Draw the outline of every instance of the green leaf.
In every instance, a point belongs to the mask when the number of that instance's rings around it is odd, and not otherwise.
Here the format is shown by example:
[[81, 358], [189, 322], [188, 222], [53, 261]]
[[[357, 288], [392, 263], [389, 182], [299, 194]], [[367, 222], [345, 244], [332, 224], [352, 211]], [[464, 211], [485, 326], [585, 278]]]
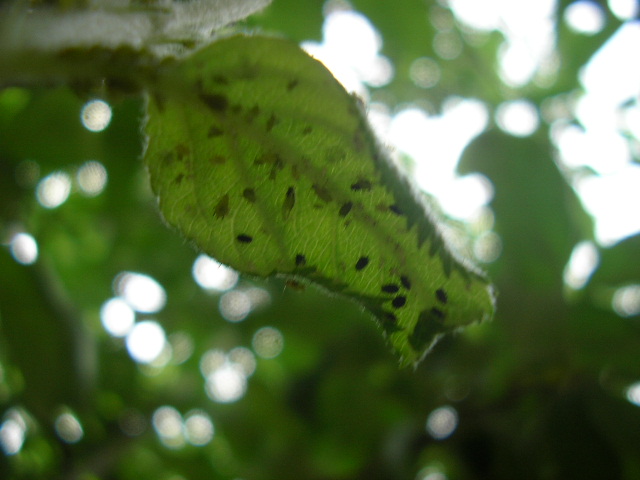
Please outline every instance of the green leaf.
[[149, 137], [145, 158], [164, 218], [211, 256], [242, 272], [259, 276], [281, 275], [306, 279], [354, 299], [375, 315], [405, 365], [418, 362], [442, 334], [492, 316], [493, 297], [486, 279], [450, 253], [423, 203], [376, 143], [357, 99], [349, 95], [324, 67], [293, 44], [280, 39], [237, 36], [218, 41], [185, 60], [166, 67], [149, 98], [146, 131]]

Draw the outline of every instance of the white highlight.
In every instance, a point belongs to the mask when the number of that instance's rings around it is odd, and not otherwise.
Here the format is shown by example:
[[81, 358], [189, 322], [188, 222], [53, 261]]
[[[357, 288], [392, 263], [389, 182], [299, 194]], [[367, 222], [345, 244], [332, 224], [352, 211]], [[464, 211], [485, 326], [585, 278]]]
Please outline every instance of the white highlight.
[[640, 382], [636, 382], [628, 387], [626, 391], [626, 396], [627, 400], [637, 406], [640, 406]]
[[436, 440], [442, 440], [447, 438], [454, 432], [458, 425], [458, 415], [456, 410], [450, 406], [443, 406], [432, 411], [427, 418], [426, 427], [427, 432]]
[[124, 337], [130, 332], [134, 325], [135, 321], [135, 313], [128, 303], [120, 298], [112, 298], [104, 303], [101, 308], [100, 313], [101, 322], [106, 331], [112, 336], [117, 337]]
[[131, 272], [123, 272], [117, 278], [115, 285], [116, 293], [122, 297], [132, 308], [138, 312], [145, 313], [155, 313], [161, 310], [166, 305], [166, 294], [164, 288], [155, 280], [151, 277], [147, 275]]
[[252, 345], [257, 355], [266, 359], [276, 358], [282, 351], [284, 347], [284, 338], [282, 334], [278, 329], [271, 327], [263, 327], [255, 333], [252, 341]]
[[205, 254], [200, 254], [194, 262], [192, 272], [194, 279], [199, 286], [205, 289], [209, 289], [219, 291], [226, 291], [232, 289], [237, 284], [239, 277], [238, 273], [234, 270], [218, 262]]
[[55, 208], [63, 204], [68, 198], [71, 191], [71, 179], [65, 172], [54, 172], [41, 180], [38, 184], [36, 191], [36, 195], [39, 202], [43, 207], [51, 209]]
[[24, 443], [27, 431], [27, 424], [23, 415], [18, 409], [12, 408], [5, 413], [3, 422], [0, 426], [0, 446], [6, 455], [14, 455], [20, 452]]
[[185, 440], [183, 430], [183, 422], [181, 414], [174, 407], [168, 406], [161, 406], [153, 413], [152, 420], [152, 424], [161, 442], [166, 446], [170, 448], [178, 448], [184, 446]]
[[146, 364], [151, 363], [161, 355], [166, 344], [166, 337], [163, 328], [155, 321], [148, 320], [136, 324], [131, 330], [126, 338], [126, 346], [130, 355], [136, 362]]
[[616, 17], [621, 20], [630, 20], [636, 16], [640, 13], [640, 4], [638, 4], [637, 0], [608, 0], [609, 8]]
[[587, 35], [593, 35], [598, 33], [604, 28], [606, 21], [605, 13], [597, 3], [587, 0], [580, 0], [573, 3], [566, 8], [564, 12], [564, 19], [568, 26], [576, 32]]
[[580, 289], [585, 285], [596, 268], [598, 264], [599, 258], [598, 252], [596, 247], [592, 242], [584, 241], [576, 245], [573, 250], [570, 258], [564, 270], [564, 281], [566, 285], [573, 289]]
[[74, 444], [78, 442], [83, 438], [84, 434], [82, 426], [77, 418], [72, 414], [67, 412], [59, 415], [54, 422], [54, 426], [57, 434], [63, 441], [70, 444]]
[[101, 100], [92, 100], [87, 102], [82, 109], [81, 116], [81, 120], [84, 127], [93, 132], [100, 132], [107, 128], [112, 118], [112, 111], [110, 106], [105, 102]]
[[18, 233], [11, 238], [10, 245], [10, 250], [12, 255], [17, 262], [26, 265], [32, 264], [37, 260], [38, 254], [38, 246], [34, 237], [26, 233]]
[[108, 176], [105, 168], [99, 161], [88, 161], [80, 167], [77, 173], [77, 180], [81, 191], [87, 196], [91, 197], [99, 195], [104, 189], [106, 185]]
[[247, 388], [247, 378], [241, 366], [230, 362], [226, 362], [211, 373], [206, 380], [205, 390], [210, 399], [219, 403], [231, 403], [236, 401], [243, 397]]
[[251, 299], [247, 293], [237, 290], [236, 290], [225, 293], [220, 299], [219, 304], [219, 310], [225, 319], [231, 322], [239, 322], [245, 319], [251, 311], [252, 307]]
[[499, 126], [502, 130], [511, 135], [518, 137], [525, 137], [529, 136], [535, 132], [539, 125], [539, 118], [537, 108], [532, 102], [525, 100], [515, 100], [502, 103], [498, 108], [496, 114], [496, 119]]
[[612, 307], [617, 314], [623, 317], [630, 317], [640, 315], [640, 285], [636, 284], [619, 288], [614, 294], [612, 301]]
[[382, 43], [382, 38], [368, 19], [362, 14], [346, 9], [333, 9], [328, 14], [323, 25], [323, 43], [304, 42], [301, 47], [325, 64], [348, 91], [355, 92], [364, 97], [368, 96], [364, 83], [377, 87], [383, 86], [390, 82], [393, 77], [394, 71], [392, 63], [385, 57], [379, 54]]
[[194, 410], [186, 414], [184, 425], [184, 431], [189, 443], [195, 446], [203, 446], [209, 443], [213, 437], [215, 431], [214, 426], [208, 414], [201, 410]]
[[589, 176], [577, 179], [574, 183], [574, 187], [577, 191], [587, 211], [595, 217], [596, 221], [595, 235], [601, 245], [610, 245], [621, 239], [640, 231], [640, 218], [637, 214], [637, 207], [640, 203], [640, 166], [628, 165], [615, 173], [601, 176]]

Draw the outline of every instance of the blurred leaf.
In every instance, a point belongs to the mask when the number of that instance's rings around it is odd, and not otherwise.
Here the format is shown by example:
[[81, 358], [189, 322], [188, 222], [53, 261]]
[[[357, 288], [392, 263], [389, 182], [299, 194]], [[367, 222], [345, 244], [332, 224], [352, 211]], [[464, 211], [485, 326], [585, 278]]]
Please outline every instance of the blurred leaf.
[[609, 286], [620, 286], [625, 284], [636, 283], [640, 283], [640, 235], [636, 235], [624, 239], [612, 246], [600, 250], [600, 261], [597, 269], [591, 278], [589, 285], [595, 287], [604, 285]]
[[562, 291], [563, 270], [576, 243], [583, 238], [586, 231], [582, 229], [586, 216], [573, 190], [569, 187], [552, 159], [549, 142], [540, 135], [528, 138], [515, 138], [494, 129], [475, 139], [464, 152], [460, 168], [462, 172], [478, 171], [490, 178], [495, 187], [495, 196], [492, 204], [496, 217], [496, 232], [501, 236], [503, 245], [502, 260], [498, 266], [503, 283], [515, 282], [529, 295], [533, 289], [550, 297], [558, 297]]
[[0, 252], [0, 334], [8, 347], [8, 360], [22, 371], [24, 378], [24, 389], [19, 396], [26, 407], [43, 420], [50, 420], [53, 411], [61, 405], [79, 405], [86, 393], [80, 381], [80, 364], [84, 359], [80, 357], [80, 344], [83, 340], [81, 331], [73, 325], [75, 313], [71, 305], [63, 303], [51, 281], [37, 274], [33, 267], [26, 267], [15, 262], [7, 252]]

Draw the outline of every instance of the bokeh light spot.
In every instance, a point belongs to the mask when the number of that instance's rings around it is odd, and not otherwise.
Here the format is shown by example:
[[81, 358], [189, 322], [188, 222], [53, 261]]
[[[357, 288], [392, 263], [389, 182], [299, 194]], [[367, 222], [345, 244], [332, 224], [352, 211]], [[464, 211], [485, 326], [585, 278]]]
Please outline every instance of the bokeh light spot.
[[216, 369], [207, 377], [205, 387], [206, 392], [210, 399], [219, 403], [231, 403], [236, 401], [243, 397], [246, 392], [247, 386], [247, 378], [241, 366], [230, 362], [226, 362]]
[[484, 233], [474, 242], [473, 251], [475, 258], [482, 263], [490, 263], [496, 261], [500, 256], [502, 252], [502, 241], [500, 236], [494, 232], [490, 231]]
[[161, 442], [166, 446], [170, 448], [179, 448], [185, 445], [185, 440], [183, 430], [183, 423], [181, 414], [173, 407], [169, 406], [161, 406], [152, 414], [152, 424]]
[[34, 237], [26, 233], [18, 233], [13, 236], [10, 242], [10, 250], [12, 255], [17, 262], [26, 265], [32, 264], [37, 260], [38, 254], [38, 246]]
[[458, 425], [458, 415], [456, 410], [450, 406], [443, 406], [432, 411], [427, 418], [426, 427], [427, 432], [436, 440], [442, 440], [447, 438], [454, 432]]
[[564, 272], [564, 281], [566, 285], [573, 289], [580, 289], [585, 285], [598, 264], [599, 258], [598, 252], [596, 247], [592, 242], [584, 241], [576, 245], [573, 250]]
[[63, 204], [68, 198], [71, 191], [71, 179], [66, 173], [57, 171], [51, 174], [42, 179], [37, 185], [36, 194], [38, 201], [43, 207], [51, 209], [55, 208]]
[[116, 297], [106, 301], [102, 306], [100, 312], [101, 323], [107, 332], [114, 337], [124, 337], [130, 332], [134, 325], [135, 321], [135, 313], [128, 303], [121, 299]]
[[126, 340], [126, 346], [130, 355], [136, 362], [146, 364], [151, 363], [159, 357], [165, 348], [166, 338], [163, 328], [156, 322], [151, 320], [147, 320], [136, 324], [127, 335]]
[[171, 346], [172, 354], [172, 363], [177, 365], [183, 363], [189, 359], [193, 353], [195, 347], [192, 336], [185, 332], [175, 332], [170, 334], [168, 339]]
[[441, 71], [437, 62], [431, 58], [425, 57], [420, 57], [412, 62], [409, 72], [409, 75], [414, 84], [419, 87], [427, 89], [437, 85], [441, 77]]
[[215, 431], [214, 426], [208, 414], [201, 410], [194, 410], [187, 413], [185, 417], [184, 427], [186, 436], [189, 443], [195, 446], [203, 446], [209, 443], [213, 437]]
[[627, 400], [637, 406], [640, 406], [640, 382], [636, 382], [628, 387], [626, 391], [626, 396]]
[[225, 352], [219, 349], [210, 349], [203, 354], [200, 359], [199, 366], [201, 374], [206, 378], [214, 372], [224, 364], [226, 360], [226, 356]]
[[436, 34], [433, 40], [433, 48], [436, 54], [441, 58], [447, 60], [452, 60], [458, 57], [463, 52], [463, 43], [460, 37], [454, 30], [450, 31], [443, 31]]
[[621, 20], [629, 20], [639, 15], [640, 13], [640, 5], [637, 0], [609, 0], [608, 3], [609, 8], [616, 17]]
[[4, 414], [4, 420], [0, 426], [0, 446], [6, 455], [14, 455], [20, 452], [24, 443], [27, 431], [26, 421], [22, 415], [17, 409], [11, 408]]
[[105, 168], [99, 161], [88, 161], [80, 167], [77, 173], [77, 180], [81, 191], [86, 195], [91, 197], [99, 195], [104, 189], [106, 185], [108, 176]]
[[539, 119], [537, 107], [532, 102], [525, 100], [515, 100], [502, 103], [498, 108], [496, 112], [496, 120], [500, 128], [508, 134], [518, 137], [525, 137], [534, 133], [537, 129], [539, 125]]
[[81, 112], [81, 120], [84, 127], [93, 132], [99, 132], [107, 128], [112, 118], [112, 111], [110, 106], [105, 102], [101, 100], [91, 100], [84, 105]]
[[252, 351], [244, 347], [236, 347], [230, 351], [227, 357], [229, 361], [240, 366], [245, 374], [246, 376], [250, 376], [255, 372], [256, 366], [256, 360], [254, 355]]
[[578, 33], [586, 35], [593, 35], [598, 33], [604, 28], [606, 21], [605, 13], [601, 7], [595, 2], [590, 0], [579, 0], [569, 5], [564, 12], [564, 20], [570, 29]]
[[231, 268], [221, 264], [212, 258], [204, 254], [200, 254], [196, 259], [193, 265], [192, 272], [194, 279], [199, 286], [205, 289], [209, 289], [219, 291], [224, 291], [232, 289], [237, 284], [239, 276], [237, 272]]
[[115, 292], [135, 310], [142, 313], [154, 313], [159, 311], [166, 305], [166, 294], [164, 289], [158, 282], [148, 275], [130, 272], [123, 272], [116, 277], [115, 286]]
[[247, 293], [237, 290], [236, 290], [225, 293], [220, 299], [219, 304], [219, 310], [225, 319], [231, 322], [239, 322], [245, 319], [250, 312], [252, 307], [251, 300]]
[[262, 327], [254, 335], [252, 342], [253, 348], [257, 355], [266, 359], [276, 358], [282, 351], [284, 347], [284, 338], [282, 334], [278, 329], [271, 327]]
[[63, 441], [70, 444], [74, 444], [80, 441], [84, 437], [84, 432], [81, 424], [74, 414], [67, 412], [61, 414], [55, 419], [54, 426], [57, 434]]
[[640, 314], [640, 284], [633, 284], [635, 285], [630, 285], [617, 289], [613, 296], [612, 302], [612, 306], [615, 312], [622, 317], [632, 317]]

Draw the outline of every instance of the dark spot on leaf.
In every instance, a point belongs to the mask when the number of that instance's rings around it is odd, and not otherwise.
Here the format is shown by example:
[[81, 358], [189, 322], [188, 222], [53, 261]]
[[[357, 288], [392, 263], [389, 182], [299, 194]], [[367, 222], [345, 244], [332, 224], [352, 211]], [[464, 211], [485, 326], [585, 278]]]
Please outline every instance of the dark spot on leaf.
[[306, 259], [305, 255], [301, 254], [297, 254], [295, 258], [295, 262], [296, 266], [300, 267], [305, 265], [306, 263]]
[[289, 214], [293, 208], [295, 204], [295, 191], [294, 187], [289, 187], [286, 193], [282, 208], [284, 217], [287, 218]]
[[384, 311], [380, 314], [382, 327], [386, 335], [390, 335], [403, 329], [397, 325], [397, 317], [393, 313]]
[[438, 301], [442, 303], [442, 304], [446, 304], [448, 301], [448, 296], [445, 290], [441, 288], [440, 288], [435, 291], [435, 295]]
[[372, 186], [372, 184], [369, 180], [362, 178], [361, 178], [351, 185], [351, 190], [356, 191], [360, 191], [364, 190], [367, 191], [371, 190]]
[[271, 132], [271, 131], [278, 122], [279, 124], [279, 120], [273, 113], [268, 119], [266, 123], [266, 131], [267, 133]]
[[365, 256], [361, 257], [360, 257], [356, 263], [355, 268], [359, 271], [363, 269], [367, 266], [369, 262], [369, 258]]
[[313, 130], [314, 129], [310, 126], [306, 126], [302, 131], [303, 136], [304, 135], [307, 135], [311, 133]]
[[446, 315], [445, 314], [444, 312], [436, 307], [433, 307], [430, 311], [433, 316], [438, 318], [440, 319], [444, 319]]
[[246, 121], [250, 123], [251, 122], [260, 114], [260, 108], [256, 105], [252, 107], [252, 108], [248, 110], [245, 116]]
[[210, 163], [214, 165], [221, 165], [225, 163], [226, 162], [226, 158], [223, 156], [219, 155], [215, 155], [210, 159]]
[[174, 152], [172, 151], [167, 151], [162, 154], [162, 159], [163, 163], [171, 164], [176, 161], [176, 156]]
[[400, 308], [406, 304], [406, 297], [404, 296], [396, 296], [392, 301], [392, 306], [395, 308]]
[[411, 283], [408, 277], [404, 275], [403, 274], [400, 278], [401, 282], [405, 289], [410, 290], [411, 288]]
[[228, 214], [229, 210], [229, 195], [225, 193], [220, 199], [214, 208], [214, 216], [218, 218], [224, 218]]
[[254, 189], [252, 188], [247, 188], [243, 190], [242, 194], [245, 199], [253, 204], [256, 200], [256, 194]]
[[420, 313], [416, 324], [412, 333], [408, 338], [409, 342], [415, 351], [421, 352], [426, 348], [432, 344], [439, 334], [444, 333], [443, 323], [441, 317], [433, 313], [433, 309], [431, 310], [425, 310]]
[[215, 112], [220, 113], [224, 113], [227, 109], [229, 104], [226, 96], [219, 94], [209, 94], [201, 93], [200, 98], [207, 106], [209, 108]]
[[395, 284], [386, 284], [381, 287], [381, 291], [385, 293], [391, 293], [389, 294], [397, 293], [399, 290], [399, 286]]
[[299, 80], [298, 79], [294, 79], [288, 82], [286, 87], [287, 91], [290, 91], [294, 89], [299, 84]]
[[313, 184], [312, 187], [315, 193], [319, 198], [325, 202], [331, 202], [332, 200], [331, 194], [327, 188], [317, 184]]
[[259, 166], [264, 165], [271, 165], [271, 170], [269, 175], [269, 179], [275, 180], [277, 173], [284, 168], [284, 162], [278, 154], [274, 153], [266, 153], [261, 155], [254, 160], [254, 164]]
[[343, 217], [345, 217], [351, 210], [353, 206], [353, 204], [352, 202], [348, 202], [344, 204], [343, 204], [340, 209], [339, 211], [339, 215]]
[[228, 79], [222, 75], [214, 75], [212, 78], [213, 83], [220, 85], [228, 85], [229, 83]]
[[305, 285], [298, 281], [289, 279], [285, 281], [285, 286], [295, 290], [301, 291], [305, 290]]
[[178, 144], [180, 145], [177, 145], [175, 150], [177, 158], [181, 161], [190, 154], [190, 150], [187, 146], [183, 144]]
[[402, 215], [403, 213], [402, 211], [397, 205], [393, 204], [388, 207], [390, 211], [397, 215]]
[[211, 138], [220, 136], [224, 133], [222, 129], [214, 125], [215, 126], [211, 126], [207, 134], [208, 138]]
[[246, 234], [240, 234], [236, 237], [239, 242], [244, 243], [251, 243], [253, 239], [252, 237]]

